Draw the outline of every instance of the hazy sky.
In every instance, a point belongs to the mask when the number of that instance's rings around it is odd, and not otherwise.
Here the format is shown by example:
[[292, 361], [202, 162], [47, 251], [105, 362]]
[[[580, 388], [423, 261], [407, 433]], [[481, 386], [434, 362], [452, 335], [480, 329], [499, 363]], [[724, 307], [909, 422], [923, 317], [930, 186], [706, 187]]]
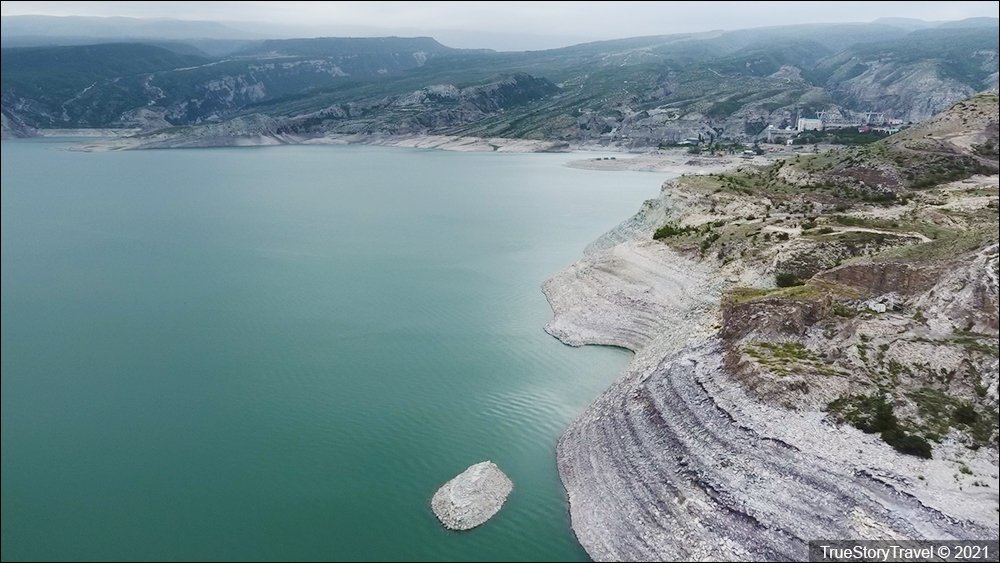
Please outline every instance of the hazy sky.
[[[483, 33], [479, 40], [487, 44], [501, 36], [533, 36], [550, 46], [576, 41], [718, 29], [734, 29], [772, 25], [819, 22], [869, 21], [881, 17], [909, 17], [930, 20], [952, 20], [978, 16], [997, 16], [1000, 3], [948, 1], [916, 2], [780, 2], [758, 1], [721, 2], [329, 2], [11, 2], [3, 1], [2, 15], [22, 15], [26, 14], [154, 17], [200, 20], [257, 22], [308, 27], [312, 30], [353, 28], [363, 34], [378, 34], [378, 30], [428, 32], [452, 30]], [[500, 47], [482, 43], [482, 47]]]

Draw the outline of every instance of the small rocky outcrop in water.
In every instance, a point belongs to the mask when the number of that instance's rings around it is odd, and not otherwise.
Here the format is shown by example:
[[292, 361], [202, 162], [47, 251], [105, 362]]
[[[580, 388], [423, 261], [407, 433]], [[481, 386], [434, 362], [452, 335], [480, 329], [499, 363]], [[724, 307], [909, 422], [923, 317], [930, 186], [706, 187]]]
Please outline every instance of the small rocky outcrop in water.
[[514, 484], [492, 461], [485, 461], [473, 465], [443, 485], [432, 497], [431, 506], [436, 516], [446, 528], [454, 530], [467, 530], [483, 524], [498, 512], [512, 490]]

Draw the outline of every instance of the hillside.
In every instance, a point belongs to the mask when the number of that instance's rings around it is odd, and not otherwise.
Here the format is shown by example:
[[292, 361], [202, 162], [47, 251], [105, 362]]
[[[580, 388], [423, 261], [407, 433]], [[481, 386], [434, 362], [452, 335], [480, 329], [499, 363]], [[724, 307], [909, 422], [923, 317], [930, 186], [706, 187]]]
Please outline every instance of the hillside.
[[996, 447], [997, 275], [997, 94], [983, 94], [958, 103], [946, 112], [906, 132], [866, 147], [776, 163], [769, 168], [704, 180], [745, 196], [744, 203], [770, 205], [763, 218], [747, 219], [708, 230], [712, 241], [698, 252], [774, 275], [778, 289], [733, 289], [723, 307], [723, 336], [728, 348], [727, 365], [758, 395], [794, 408], [825, 408], [832, 418], [875, 433], [902, 452], [929, 457], [946, 436], [971, 448]]
[[254, 42], [239, 55], [221, 59], [179, 54], [164, 48], [141, 44], [107, 44], [88, 46], [17, 48], [3, 49], [2, 84], [5, 106], [18, 106], [22, 119], [40, 127], [97, 127], [135, 124], [138, 109], [172, 125], [217, 121], [263, 101], [307, 95], [311, 91], [341, 82], [345, 78], [390, 76], [423, 65], [427, 59], [450, 50], [429, 38], [381, 38], [373, 39], [321, 39]]
[[575, 534], [594, 560], [805, 560], [808, 540], [826, 536], [872, 539], [988, 538], [997, 535], [998, 338], [1000, 294], [998, 260], [998, 96], [988, 92], [957, 103], [945, 112], [909, 130], [863, 147], [793, 157], [723, 173], [686, 175], [666, 183], [659, 198], [646, 201], [639, 213], [594, 243], [583, 259], [544, 284], [554, 315], [545, 330], [568, 344], [610, 344], [635, 350], [635, 358], [613, 385], [568, 429], [558, 445], [559, 472], [568, 491]]
[[[987, 20], [959, 29], [944, 27], [909, 29], [882, 23], [797, 26], [635, 38], [584, 44], [560, 49], [515, 53], [450, 49], [429, 38], [328, 38], [246, 42], [227, 57], [206, 58], [148, 46], [57, 47], [3, 50], [2, 87], [5, 113], [35, 128], [137, 126], [151, 129], [215, 123], [250, 114], [263, 114], [280, 121], [283, 130], [305, 137], [352, 131], [379, 134], [436, 134], [541, 139], [631, 147], [653, 147], [690, 138], [747, 140], [761, 137], [768, 126], [782, 129], [823, 110], [852, 119], [873, 110], [900, 121], [920, 121], [975, 92], [997, 87], [997, 20]], [[430, 90], [460, 89], [492, 82], [517, 74], [525, 74], [560, 87], [531, 103], [477, 115], [439, 113], [401, 127], [395, 124], [396, 100]], [[66, 74], [62, 60], [77, 60]], [[363, 115], [343, 108], [366, 108]]]

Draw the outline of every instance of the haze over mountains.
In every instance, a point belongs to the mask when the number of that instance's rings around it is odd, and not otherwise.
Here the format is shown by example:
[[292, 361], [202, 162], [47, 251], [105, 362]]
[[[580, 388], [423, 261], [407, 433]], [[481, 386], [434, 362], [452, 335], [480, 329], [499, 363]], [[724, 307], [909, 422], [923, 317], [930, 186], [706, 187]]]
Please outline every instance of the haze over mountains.
[[543, 35], [514, 31], [488, 31], [453, 29], [431, 29], [405, 26], [381, 27], [357, 24], [295, 25], [270, 22], [225, 22], [155, 18], [23, 15], [2, 17], [0, 45], [4, 47], [85, 44], [99, 42], [144, 41], [171, 41], [182, 40], [205, 46], [215, 54], [224, 54], [234, 45], [231, 40], [241, 41], [267, 39], [336, 36], [355, 37], [432, 35], [439, 40], [451, 46], [476, 48], [487, 47], [498, 50], [533, 50], [559, 47], [594, 40], [586, 35], [565, 32]]
[[[558, 49], [515, 53], [451, 48], [430, 37], [264, 39], [226, 24], [164, 20], [30, 17], [3, 17], [2, 95], [5, 134], [37, 128], [96, 127], [137, 127], [146, 131], [169, 129], [171, 135], [219, 138], [219, 129], [191, 127], [226, 123], [222, 137], [263, 136], [281, 140], [329, 135], [400, 135], [431, 134], [540, 139], [632, 147], [655, 146], [691, 138], [757, 139], [769, 128], [785, 128], [820, 111], [849, 118], [867, 112], [884, 112], [886, 119], [919, 122], [976, 92], [997, 88], [997, 18], [978, 18], [942, 23], [892, 17], [866, 24], [818, 24], [654, 36], [586, 43]], [[129, 41], [85, 45], [109, 34]], [[10, 47], [35, 42], [46, 46]]]

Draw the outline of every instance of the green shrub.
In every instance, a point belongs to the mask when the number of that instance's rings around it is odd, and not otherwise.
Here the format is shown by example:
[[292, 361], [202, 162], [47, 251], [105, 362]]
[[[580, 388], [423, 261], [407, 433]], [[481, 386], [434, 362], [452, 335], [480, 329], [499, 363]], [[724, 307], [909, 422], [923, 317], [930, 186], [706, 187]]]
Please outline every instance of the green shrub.
[[777, 286], [783, 288], [803, 285], [803, 282], [798, 277], [791, 273], [783, 272], [776, 274], [775, 281]]
[[830, 403], [828, 410], [837, 414], [840, 418], [866, 433], [878, 433], [897, 429], [898, 422], [895, 416], [893, 407], [884, 394], [879, 393], [867, 396], [863, 395], [857, 395], [840, 398]]
[[977, 145], [972, 145], [973, 152], [978, 155], [988, 158], [997, 159], [1000, 154], [998, 145], [995, 139], [988, 139], [985, 143]]
[[966, 403], [955, 408], [952, 413], [952, 418], [956, 423], [970, 425], [975, 424], [979, 418], [978, 414], [972, 406], [972, 405]]
[[839, 302], [835, 302], [832, 307], [833, 314], [839, 317], [847, 318], [851, 318], [856, 317], [858, 313], [857, 309], [850, 307], [843, 303]]
[[870, 419], [871, 429], [861, 429], [870, 433], [891, 431], [896, 429], [898, 423], [893, 411], [893, 407], [886, 399], [885, 395], [876, 395], [874, 402], [874, 409], [872, 418]]
[[702, 240], [699, 246], [701, 253], [704, 254], [711, 246], [714, 242], [720, 238], [719, 233], [711, 232]]
[[695, 230], [690, 227], [682, 227], [672, 224], [667, 224], [655, 231], [653, 236], [654, 240], [659, 240], [683, 235], [691, 232]]
[[907, 433], [897, 428], [892, 428], [881, 433], [881, 438], [899, 452], [927, 459], [932, 458], [932, 446], [927, 440], [919, 436]]
[[924, 458], [931, 458], [932, 446], [924, 437], [907, 432], [894, 414], [894, 407], [883, 393], [869, 395], [856, 395], [843, 397], [828, 404], [828, 410], [842, 420], [867, 433], [879, 433], [882, 439], [899, 452]]

